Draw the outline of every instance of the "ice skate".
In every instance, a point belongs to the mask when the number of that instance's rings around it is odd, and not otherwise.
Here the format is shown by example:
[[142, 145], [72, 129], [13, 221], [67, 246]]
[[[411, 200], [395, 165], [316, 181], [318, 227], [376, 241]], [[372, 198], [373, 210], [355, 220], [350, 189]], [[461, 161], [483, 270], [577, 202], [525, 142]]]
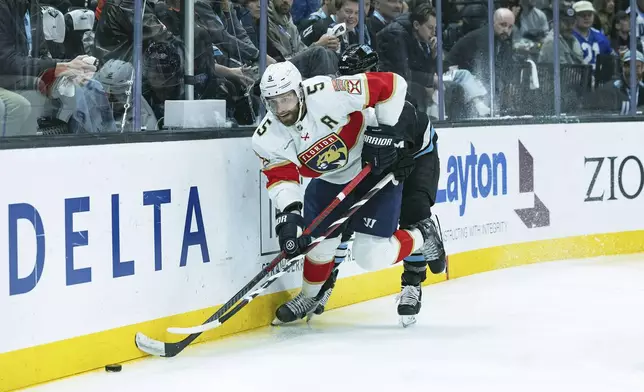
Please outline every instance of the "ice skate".
[[331, 273], [329, 277], [322, 286], [318, 295], [314, 298], [320, 301], [319, 302], [314, 312], [308, 316], [307, 321], [314, 315], [321, 315], [324, 311], [327, 303], [331, 295], [337, 279], [338, 272], [337, 266]]
[[420, 311], [421, 305], [422, 290], [420, 285], [406, 285], [401, 287], [401, 292], [398, 297], [399, 302], [397, 311], [400, 317], [400, 322], [405, 328], [417, 322], [416, 317]]
[[409, 262], [404, 262], [404, 271], [401, 277], [401, 293], [397, 296], [398, 304], [397, 312], [400, 317], [400, 322], [404, 328], [417, 322], [415, 317], [419, 314], [421, 307], [422, 292], [421, 285], [426, 279], [427, 269], [425, 263]]
[[297, 296], [279, 307], [276, 311], [276, 317], [271, 324], [275, 326], [288, 323], [302, 319], [315, 311], [320, 302], [314, 298], [306, 297], [301, 291]]
[[446, 265], [446, 256], [441, 234], [439, 229], [434, 221], [430, 218], [426, 218], [410, 226], [410, 228], [415, 228], [421, 231], [424, 241], [423, 245], [418, 249], [423, 255], [432, 273], [437, 274], [444, 272]]

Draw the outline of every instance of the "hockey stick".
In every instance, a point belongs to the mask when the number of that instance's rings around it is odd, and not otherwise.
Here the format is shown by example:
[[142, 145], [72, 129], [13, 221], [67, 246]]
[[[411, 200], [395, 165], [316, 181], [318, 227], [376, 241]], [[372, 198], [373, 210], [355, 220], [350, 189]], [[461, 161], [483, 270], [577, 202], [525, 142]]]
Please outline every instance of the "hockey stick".
[[[137, 332], [135, 336], [135, 344], [140, 350], [152, 355], [167, 357], [174, 357], [182, 351], [199, 336], [201, 332], [191, 334], [179, 342], [171, 343], [156, 340], [148, 337], [141, 332]], [[242, 299], [273, 270], [282, 262], [286, 254], [282, 251], [249, 282], [209, 318], [203, 323], [206, 324], [218, 319], [234, 306], [238, 301]], [[362, 170], [335, 198], [331, 203], [306, 229], [303, 234], [310, 234], [346, 197], [371, 171], [371, 165], [367, 165]]]
[[[296, 257], [286, 261], [286, 263], [280, 271], [273, 275], [263, 283], [260, 287], [243, 298], [234, 308], [224, 315], [219, 318], [195, 327], [181, 328], [168, 328], [168, 332], [180, 334], [188, 334], [201, 333], [218, 327], [237, 313], [255, 298], [264, 291], [281, 276], [287, 273], [289, 269], [295, 265], [300, 257]], [[311, 243], [303, 253], [304, 254], [309, 252], [334, 232], [337, 228], [345, 222], [361, 207], [366, 203], [378, 192], [394, 179], [394, 175], [391, 173], [382, 179], [365, 195], [360, 200], [353, 204], [347, 212], [341, 217], [330, 225], [326, 232]]]

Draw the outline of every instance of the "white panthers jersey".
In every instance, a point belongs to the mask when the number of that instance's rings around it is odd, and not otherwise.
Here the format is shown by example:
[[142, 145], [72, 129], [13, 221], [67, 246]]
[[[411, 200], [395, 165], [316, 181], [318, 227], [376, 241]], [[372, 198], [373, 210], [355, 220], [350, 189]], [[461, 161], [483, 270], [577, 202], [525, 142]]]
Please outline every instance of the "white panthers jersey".
[[321, 178], [331, 183], [342, 184], [349, 182], [361, 171], [361, 157], [364, 133], [367, 126], [387, 125], [394, 126], [398, 121], [406, 98], [407, 82], [395, 73], [374, 72], [335, 78], [320, 76], [308, 79], [302, 82], [305, 99], [306, 113], [302, 121], [293, 126], [284, 126], [270, 111], [264, 118], [252, 137], [253, 149], [263, 162], [263, 173], [267, 176], [269, 196], [280, 211], [294, 202], [303, 202], [303, 192], [300, 185], [300, 177]]

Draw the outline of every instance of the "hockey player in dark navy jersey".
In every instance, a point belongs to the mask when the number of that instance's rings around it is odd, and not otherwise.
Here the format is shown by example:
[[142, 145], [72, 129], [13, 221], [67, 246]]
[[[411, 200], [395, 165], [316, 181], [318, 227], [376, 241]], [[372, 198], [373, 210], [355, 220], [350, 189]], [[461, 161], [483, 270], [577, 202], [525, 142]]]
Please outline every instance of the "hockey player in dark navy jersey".
[[[401, 133], [405, 135], [406, 149], [399, 149], [399, 159], [393, 170], [398, 180], [404, 181], [400, 220], [400, 228], [415, 227], [423, 227], [434, 241], [427, 241], [423, 247], [404, 259], [404, 269], [401, 279], [401, 292], [399, 297], [398, 312], [403, 326], [407, 326], [415, 322], [415, 316], [419, 313], [421, 306], [421, 283], [426, 280], [428, 264], [432, 273], [437, 274], [444, 272], [446, 265], [446, 258], [441, 234], [432, 217], [431, 207], [435, 204], [440, 168], [437, 146], [438, 137], [427, 115], [417, 110], [408, 94], [407, 100], [396, 127], [401, 129]], [[352, 45], [341, 55], [339, 63], [339, 74], [350, 75], [377, 70], [378, 56], [368, 45]], [[331, 294], [338, 272], [338, 267], [347, 256], [348, 243], [354, 232], [346, 228], [342, 234], [341, 243], [337, 250], [334, 271], [321, 289], [319, 295], [320, 303], [315, 313], [321, 314]]]

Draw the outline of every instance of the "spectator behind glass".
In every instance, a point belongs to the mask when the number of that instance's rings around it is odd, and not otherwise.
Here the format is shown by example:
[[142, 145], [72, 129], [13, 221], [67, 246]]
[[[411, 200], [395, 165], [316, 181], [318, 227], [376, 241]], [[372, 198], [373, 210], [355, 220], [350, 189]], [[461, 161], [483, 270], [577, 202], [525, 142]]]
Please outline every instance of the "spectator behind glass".
[[[205, 30], [210, 37], [210, 41], [213, 46], [212, 49], [216, 57], [218, 64], [231, 68], [236, 68], [243, 64], [257, 64], [259, 60], [259, 51], [257, 46], [253, 44], [246, 31], [241, 24], [240, 19], [237, 15], [237, 10], [227, 2], [219, 3], [213, 3], [209, 1], [196, 0], [194, 4], [195, 16], [195, 24]], [[268, 64], [272, 63], [271, 59], [267, 58]], [[183, 20], [183, 15], [178, 16]]]
[[[600, 110], [614, 112], [624, 115], [630, 114], [630, 99], [631, 95], [630, 86], [630, 64], [631, 56], [630, 51], [627, 51], [622, 58], [622, 74], [620, 78], [597, 89], [589, 101], [589, 108], [595, 110]], [[637, 97], [637, 107], [640, 111], [644, 104], [644, 82], [642, 81], [644, 76], [644, 54], [637, 52], [636, 57], [636, 78], [638, 82], [635, 94]]]
[[[342, 53], [350, 45], [359, 43], [359, 36], [356, 28], [358, 23], [359, 5], [359, 0], [335, 0], [336, 14], [319, 21], [314, 24], [302, 32], [302, 38], [305, 44], [309, 45], [319, 40], [329, 29], [337, 24], [346, 23], [347, 32], [339, 38], [340, 44], [340, 48], [339, 53]], [[371, 46], [371, 39], [368, 32], [368, 28], [365, 24], [365, 44]], [[365, 9], [368, 9], [371, 1], [365, 0]]]
[[472, 4], [465, 7], [461, 12], [462, 18], [461, 22], [456, 24], [450, 24], [445, 31], [443, 35], [443, 47], [445, 51], [449, 52], [456, 43], [457, 41], [470, 32], [479, 28], [487, 23], [487, 7], [480, 4]]
[[613, 33], [613, 25], [615, 14], [615, 0], [594, 0], [593, 3], [594, 7], [597, 11], [597, 17], [593, 25], [593, 27], [602, 32], [606, 37], [611, 37]]
[[[185, 64], [183, 44], [179, 36], [175, 36], [158, 18], [155, 13], [153, 4], [148, 0], [143, 8], [142, 29], [142, 57], [141, 61], [142, 81], [142, 95], [153, 111], [156, 118], [161, 119], [164, 115], [165, 100], [171, 100], [182, 99], [185, 89], [183, 74]], [[129, 63], [133, 63], [134, 38], [132, 34], [134, 27], [134, 0], [106, 0], [97, 27], [95, 39], [95, 52], [103, 64], [107, 64], [112, 60], [122, 60]]]
[[[421, 109], [433, 106], [437, 103], [436, 88], [437, 41], [435, 33], [436, 27], [436, 14], [430, 3], [418, 5], [411, 13], [402, 15], [378, 33], [378, 39], [381, 43], [380, 60], [380, 70], [396, 73], [404, 77], [408, 81], [410, 93]], [[473, 103], [480, 116], [490, 115], [490, 109], [481, 101], [488, 91], [466, 70], [454, 70], [446, 73], [446, 79], [450, 79], [445, 85], [453, 83], [461, 87], [467, 103]]]
[[[579, 43], [573, 34], [573, 29], [576, 21], [574, 8], [563, 5], [560, 11], [560, 19], [559, 54], [560, 64], [583, 64], [583, 54]], [[554, 30], [552, 30], [545, 39], [541, 48], [538, 61], [541, 63], [554, 63]]]
[[[110, 59], [119, 59], [132, 63], [133, 55], [133, 40], [134, 0], [106, 0], [96, 29], [94, 54], [104, 64]], [[153, 43], [168, 43], [177, 46], [181, 41], [171, 33], [155, 14], [151, 2], [147, 2], [143, 10], [142, 31], [142, 45], [144, 50]]]
[[515, 17], [515, 20], [520, 16], [521, 10], [520, 0], [508, 0], [500, 2], [502, 3], [501, 9], [502, 8], [507, 8], [511, 10]]
[[[630, 68], [631, 52], [627, 51], [622, 57], [623, 80], [628, 86], [630, 83]], [[644, 54], [638, 51], [636, 54], [636, 80], [641, 83], [644, 79]], [[643, 91], [640, 91], [640, 94], [644, 93]], [[641, 96], [640, 99], [641, 102]]]
[[[488, 27], [484, 26], [469, 33], [456, 43], [452, 50], [447, 54], [445, 63], [449, 66], [456, 66], [460, 69], [468, 70], [485, 85], [489, 85], [490, 79], [488, 32]], [[495, 53], [496, 86], [498, 87], [505, 77], [510, 76], [511, 69], [510, 67], [513, 62], [512, 33], [515, 21], [513, 12], [506, 8], [498, 8], [494, 14], [494, 45], [492, 49]]]
[[[294, 25], [290, 16], [290, 10], [291, 0], [269, 0], [267, 40], [271, 42], [268, 45], [273, 47], [279, 54], [276, 58], [288, 60], [296, 66], [304, 78], [309, 78], [313, 76], [335, 74], [337, 71], [338, 55], [330, 49], [339, 47], [339, 41], [336, 37], [323, 36], [315, 43], [309, 47], [303, 43], [295, 25]], [[258, 0], [254, 6], [253, 2], [248, 3], [249, 8], [256, 9], [256, 14], [259, 18]]]
[[0, 88], [0, 120], [0, 138], [11, 136], [22, 136], [23, 134], [33, 134], [36, 129], [23, 129], [23, 128], [31, 112], [31, 103], [25, 98], [18, 94], [2, 88]]
[[322, 6], [317, 11], [310, 14], [307, 18], [303, 19], [297, 24], [298, 30], [301, 33], [309, 27], [319, 21], [327, 18], [336, 13], [335, 4], [335, 0], [324, 0]]
[[322, 2], [319, 0], [294, 0], [292, 6], [291, 13], [293, 20], [294, 24], [298, 25], [302, 21], [306, 19], [309, 15], [318, 10]]
[[[0, 4], [0, 87], [9, 90], [19, 90], [20, 95], [27, 96], [32, 105], [31, 115], [28, 122], [20, 129], [35, 135], [38, 126], [37, 119], [43, 116], [56, 116], [64, 122], [70, 122], [80, 115], [85, 119], [77, 119], [78, 131], [99, 132], [105, 120], [105, 126], [114, 129], [113, 117], [110, 124], [100, 115], [108, 113], [97, 113], [98, 108], [91, 104], [104, 95], [99, 84], [90, 80], [97, 68], [83, 60], [88, 56], [78, 56], [74, 60], [67, 62], [50, 58], [43, 48], [45, 44], [39, 3], [20, 0], [3, 0]], [[12, 94], [6, 94], [4, 105], [25, 106], [26, 102]], [[46, 108], [52, 99], [60, 99], [63, 111], [47, 113]], [[19, 122], [12, 122], [11, 131], [17, 131]], [[7, 114], [19, 112], [10, 109]], [[30, 26], [29, 32], [26, 25]], [[5, 129], [5, 135], [9, 132]]]
[[[637, 0], [636, 30], [634, 33], [644, 47], [644, 0]], [[631, 8], [630, 6], [626, 9], [626, 13], [630, 15]]]
[[[616, 14], [615, 23], [613, 30], [613, 35], [611, 41], [611, 46], [613, 50], [621, 56], [630, 48], [630, 17], [625, 11], [620, 11]], [[636, 42], [638, 52], [643, 52], [642, 41], [638, 40]]]
[[399, 16], [403, 11], [403, 6], [404, 2], [401, 0], [375, 0], [374, 5], [374, 13], [366, 19], [366, 25], [371, 34], [372, 46], [374, 50], [378, 51], [377, 34], [386, 26]]
[[595, 9], [590, 1], [582, 0], [573, 4], [576, 16], [576, 21], [573, 33], [575, 37], [579, 42], [582, 50], [584, 64], [588, 64], [592, 65], [594, 70], [596, 63], [596, 58], [598, 54], [611, 54], [612, 50], [608, 38], [596, 29], [592, 28], [595, 15]]
[[521, 0], [521, 10], [517, 24], [520, 26], [519, 31], [520, 36], [539, 43], [545, 37], [549, 30], [549, 27], [547, 18], [543, 11], [535, 7], [536, 3], [536, 0]]
[[[231, 4], [229, 0], [216, 0], [209, 2], [211, 8], [218, 17], [211, 21], [218, 24], [217, 28], [222, 28], [227, 35], [223, 39], [233, 44], [232, 51], [224, 43], [212, 42], [216, 45], [223, 46], [222, 50], [227, 52], [228, 57], [238, 63], [235, 64], [223, 64], [233, 68], [242, 64], [253, 64], [258, 65], [259, 59], [259, 50], [253, 43], [242, 25], [236, 11], [242, 7], [235, 4]], [[267, 65], [276, 62], [267, 57]], [[195, 3], [195, 10], [197, 5], [199, 1]]]
[[[226, 57], [222, 51], [216, 58], [215, 52], [220, 52], [219, 47], [227, 48], [223, 45], [216, 46], [207, 30], [202, 26], [206, 25], [201, 19], [204, 2], [195, 2], [194, 41], [193, 49], [194, 57], [194, 75], [199, 79], [195, 84], [195, 99], [226, 99], [227, 97], [221, 95], [233, 95], [229, 94], [224, 94], [218, 86], [220, 82], [216, 80], [218, 76], [225, 78], [237, 86], [242, 87], [248, 84], [252, 84], [253, 80], [249, 80], [242, 72], [242, 68], [237, 66], [229, 67], [223, 64], [230, 64], [231, 60], [221, 60]], [[167, 3], [158, 3], [155, 7], [155, 13], [159, 19], [175, 36], [179, 36], [183, 33], [184, 25], [184, 20], [181, 10], [182, 0], [167, 0]], [[233, 36], [227, 35], [232, 41], [238, 42]], [[253, 46], [250, 40], [245, 44]], [[220, 31], [224, 37], [226, 31]], [[219, 59], [222, 64], [215, 62]], [[240, 58], [236, 54], [234, 58]], [[244, 36], [247, 37], [244, 29]]]
[[[268, 28], [267, 37], [281, 54], [283, 58], [288, 59], [297, 54], [302, 52], [307, 49], [307, 45], [302, 41], [296, 26], [293, 22], [290, 13], [293, 0], [269, 0], [268, 19]], [[339, 39], [325, 35], [312, 45], [314, 45], [327, 48], [334, 51], [339, 47]]]
[[[250, 0], [246, 2], [245, 6], [250, 13], [247, 15], [242, 15], [241, 20], [243, 25], [255, 47], [259, 48], [259, 36], [260, 4], [259, 0]], [[283, 56], [270, 39], [267, 39], [267, 56], [277, 62], [281, 62], [285, 60]], [[266, 64], [269, 65], [271, 61]]]

